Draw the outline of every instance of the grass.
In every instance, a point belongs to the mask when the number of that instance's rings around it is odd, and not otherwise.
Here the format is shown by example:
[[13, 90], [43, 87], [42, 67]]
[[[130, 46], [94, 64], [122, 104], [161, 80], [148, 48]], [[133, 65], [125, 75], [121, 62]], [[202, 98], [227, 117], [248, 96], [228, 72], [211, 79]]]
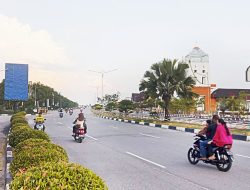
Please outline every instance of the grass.
[[[154, 123], [165, 125], [169, 125], [179, 127], [190, 128], [197, 129], [201, 129], [205, 126], [204, 125], [194, 124], [179, 122], [171, 122], [162, 121], [155, 119], [149, 119], [133, 118], [125, 116], [122, 116], [120, 113], [119, 115], [114, 113], [103, 112], [102, 115], [108, 117], [114, 117], [122, 119], [132, 120], [145, 122]], [[245, 135], [250, 136], [250, 129], [239, 129], [231, 128], [230, 130], [232, 134]]]

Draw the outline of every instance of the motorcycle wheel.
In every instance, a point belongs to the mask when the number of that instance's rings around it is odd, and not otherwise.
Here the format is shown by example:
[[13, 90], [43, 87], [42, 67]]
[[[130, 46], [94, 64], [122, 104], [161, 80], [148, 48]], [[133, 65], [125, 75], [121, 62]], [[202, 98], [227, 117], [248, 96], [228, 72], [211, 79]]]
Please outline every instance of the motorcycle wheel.
[[199, 161], [197, 154], [198, 156], [199, 152], [193, 148], [191, 148], [188, 150], [188, 154], [187, 154], [189, 162], [194, 165], [198, 163]]
[[216, 164], [218, 170], [221, 171], [225, 172], [229, 171], [232, 165], [232, 160], [229, 155], [225, 154], [226, 153], [221, 153], [220, 155], [221, 159], [220, 159], [219, 163]]
[[80, 143], [82, 143], [82, 138], [79, 138], [78, 141]]

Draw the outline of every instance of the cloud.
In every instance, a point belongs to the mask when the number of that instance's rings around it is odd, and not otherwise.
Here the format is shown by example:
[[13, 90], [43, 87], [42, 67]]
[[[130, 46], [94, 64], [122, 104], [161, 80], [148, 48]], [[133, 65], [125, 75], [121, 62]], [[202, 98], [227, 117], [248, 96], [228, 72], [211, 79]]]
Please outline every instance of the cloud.
[[0, 15], [0, 56], [1, 62], [6, 62], [27, 63], [32, 67], [47, 70], [50, 65], [50, 69], [59, 65], [65, 65], [70, 61], [65, 55], [64, 49], [60, 45], [54, 41], [48, 32], [44, 30], [40, 30], [36, 31], [32, 29], [29, 25], [21, 22], [15, 18]]

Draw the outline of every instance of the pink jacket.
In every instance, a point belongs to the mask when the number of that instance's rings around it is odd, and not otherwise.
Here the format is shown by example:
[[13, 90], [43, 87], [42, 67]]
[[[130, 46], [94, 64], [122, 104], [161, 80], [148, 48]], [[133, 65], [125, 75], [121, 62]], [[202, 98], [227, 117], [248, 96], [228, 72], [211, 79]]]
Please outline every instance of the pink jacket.
[[233, 143], [233, 139], [231, 134], [229, 135], [228, 136], [225, 128], [222, 124], [218, 124], [217, 127], [215, 134], [213, 138], [213, 143], [217, 146], [222, 147], [226, 144], [231, 144]]

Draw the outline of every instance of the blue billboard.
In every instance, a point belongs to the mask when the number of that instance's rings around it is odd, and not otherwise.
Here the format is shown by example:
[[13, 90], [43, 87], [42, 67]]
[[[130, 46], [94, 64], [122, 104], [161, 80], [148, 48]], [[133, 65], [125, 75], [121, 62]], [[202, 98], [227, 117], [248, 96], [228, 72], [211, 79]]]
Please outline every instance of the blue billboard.
[[4, 98], [5, 100], [22, 101], [27, 101], [28, 99], [28, 64], [20, 64], [6, 63], [5, 66], [5, 73], [4, 92]]

